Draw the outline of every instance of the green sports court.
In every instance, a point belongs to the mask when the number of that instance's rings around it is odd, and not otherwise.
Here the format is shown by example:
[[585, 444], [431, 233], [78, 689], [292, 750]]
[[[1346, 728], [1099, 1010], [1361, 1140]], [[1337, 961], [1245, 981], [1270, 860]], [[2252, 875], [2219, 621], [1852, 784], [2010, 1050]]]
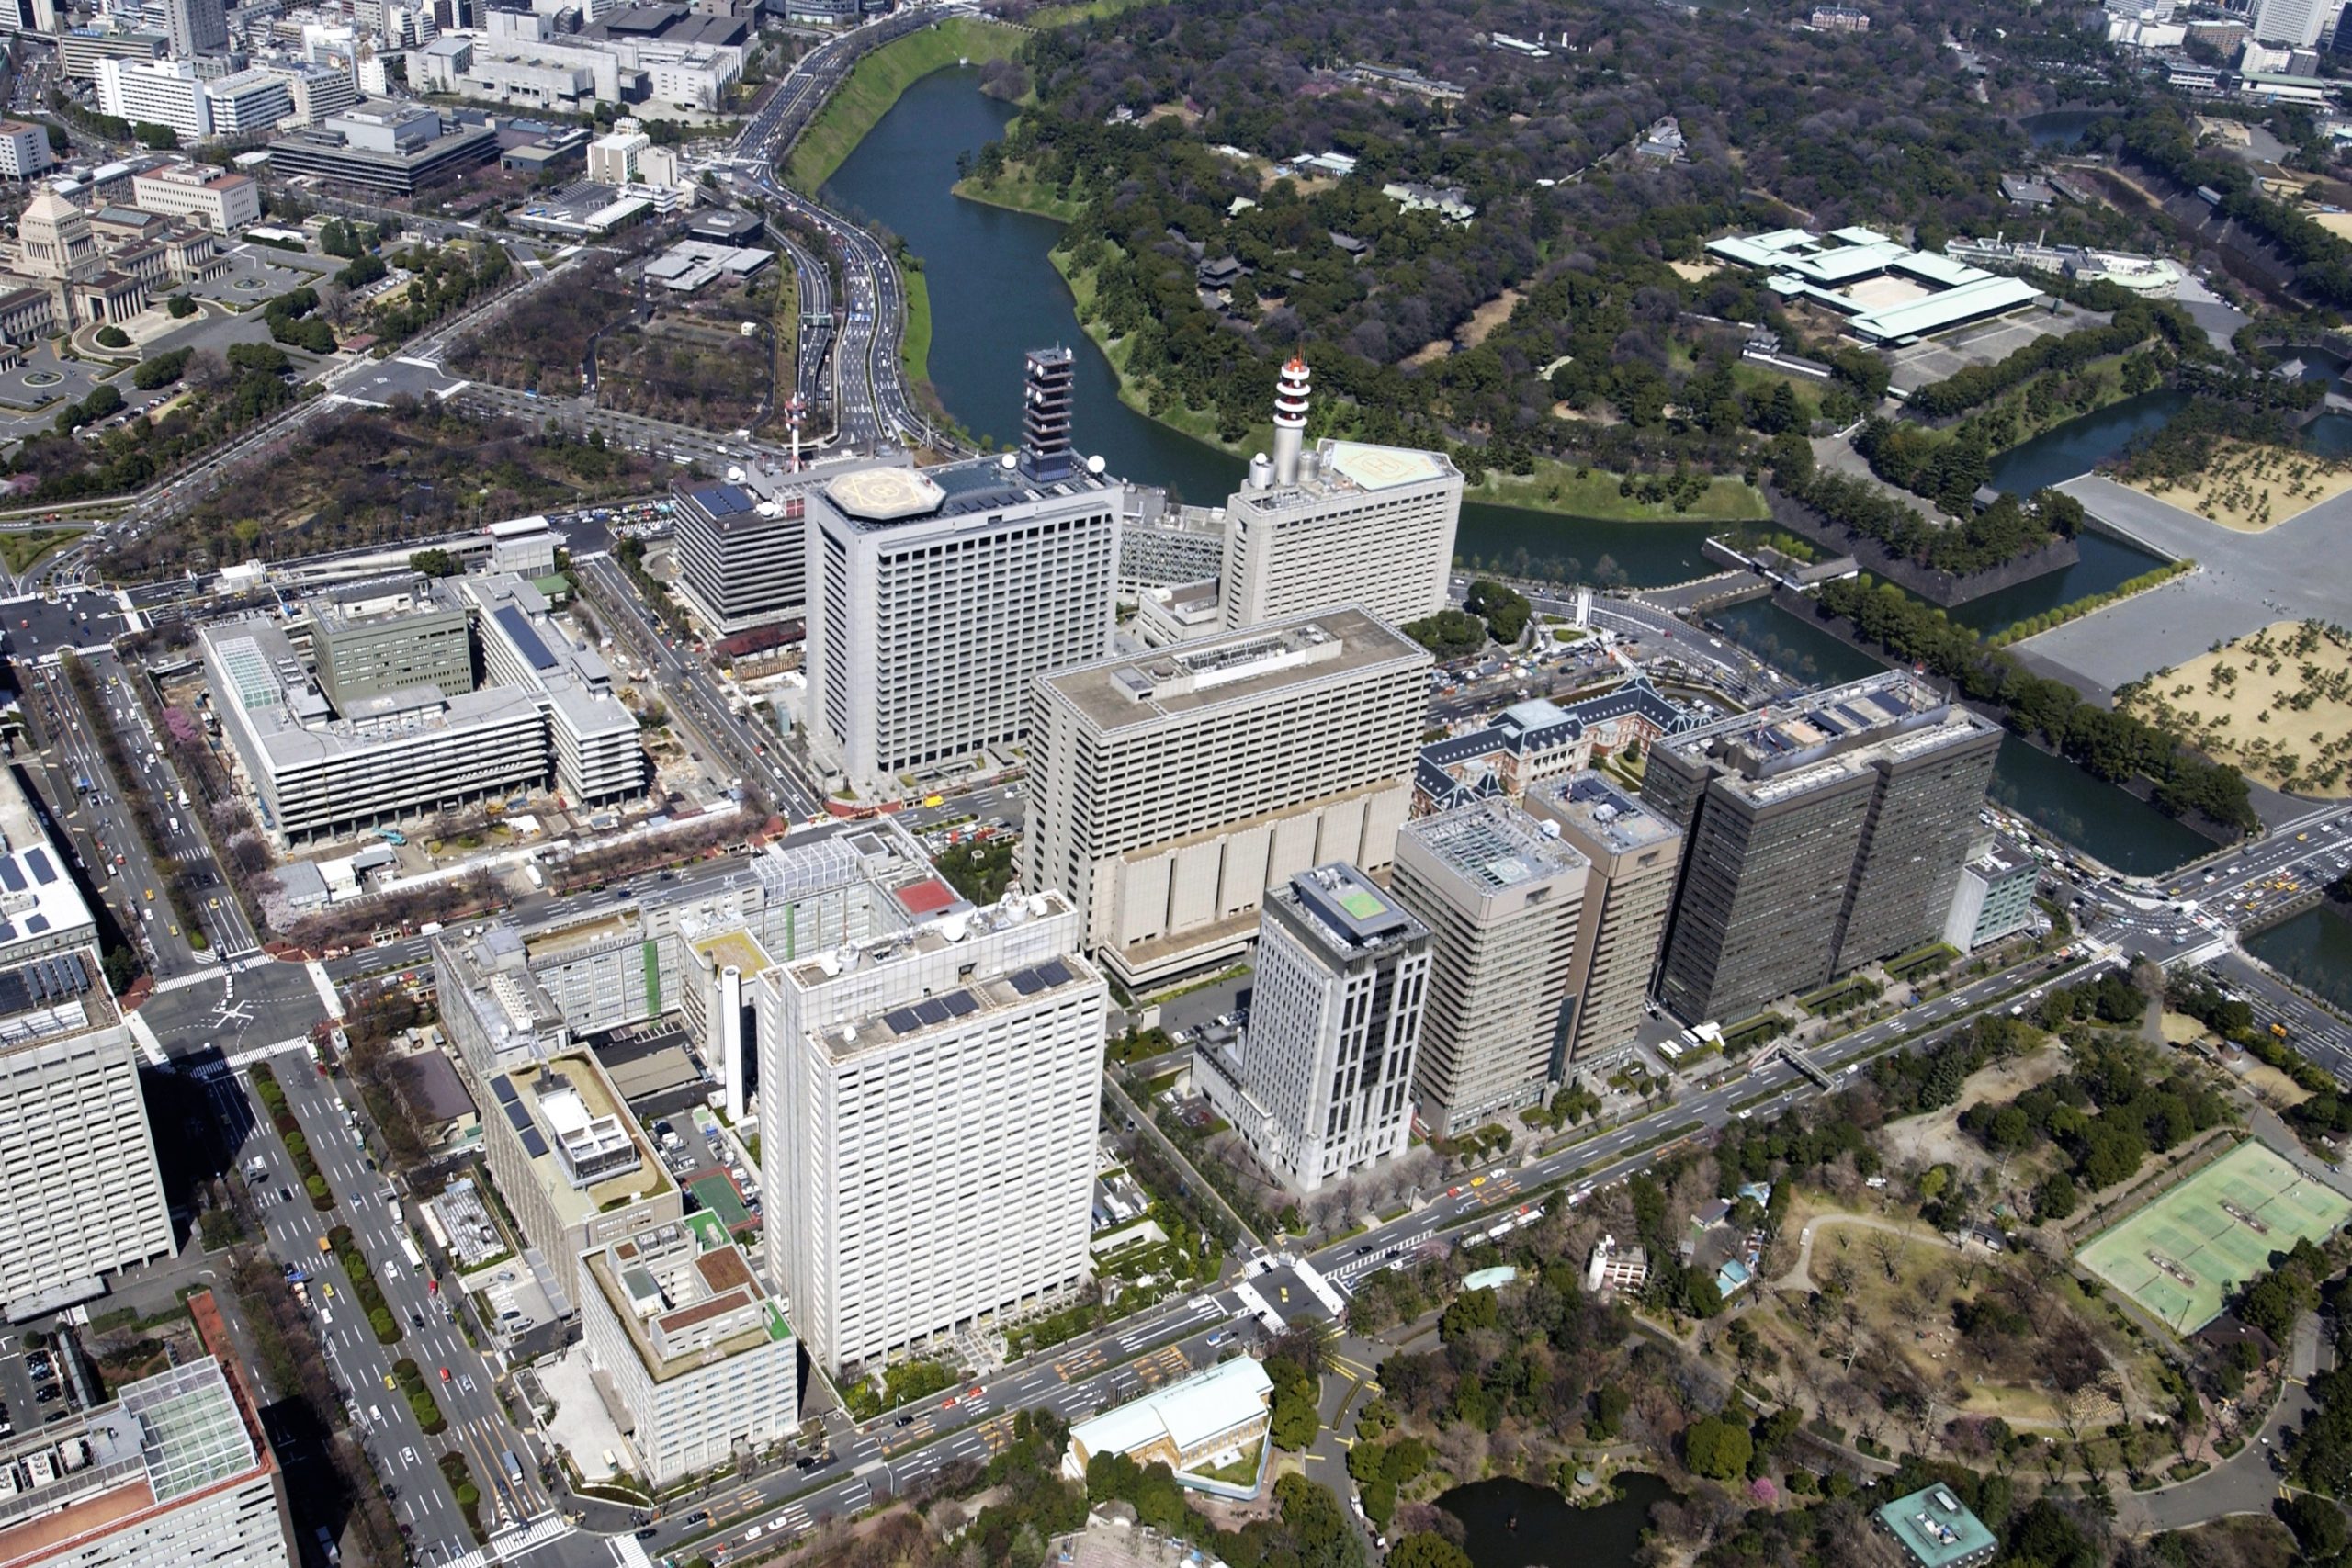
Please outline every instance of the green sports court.
[[2180, 1334], [2193, 1332], [2218, 1315], [2236, 1288], [2266, 1270], [2272, 1253], [2290, 1250], [2300, 1238], [2323, 1239], [2352, 1215], [2352, 1201], [2257, 1141], [2246, 1141], [2084, 1244], [2075, 1256], [2078, 1263]]

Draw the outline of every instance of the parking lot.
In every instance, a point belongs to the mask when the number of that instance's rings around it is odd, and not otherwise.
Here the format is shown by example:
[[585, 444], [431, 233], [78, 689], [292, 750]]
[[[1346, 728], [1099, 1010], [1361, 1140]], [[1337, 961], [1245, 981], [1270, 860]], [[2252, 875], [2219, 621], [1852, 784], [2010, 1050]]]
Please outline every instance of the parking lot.
[[2054, 314], [2040, 309], [2028, 309], [1890, 351], [1891, 386], [1904, 394], [1946, 379], [1969, 366], [1996, 363], [2041, 336], [2060, 334], [2099, 323], [2098, 317], [2064, 304]]

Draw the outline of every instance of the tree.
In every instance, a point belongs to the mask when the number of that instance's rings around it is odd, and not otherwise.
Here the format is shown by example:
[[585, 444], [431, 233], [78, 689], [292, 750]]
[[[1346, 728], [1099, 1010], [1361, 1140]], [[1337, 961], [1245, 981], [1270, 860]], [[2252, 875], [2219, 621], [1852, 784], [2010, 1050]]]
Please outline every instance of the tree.
[[1434, 1531], [1418, 1531], [1404, 1537], [1394, 1544], [1387, 1559], [1390, 1568], [1471, 1568], [1471, 1559], [1462, 1548]]
[[1684, 1433], [1685, 1461], [1694, 1473], [1718, 1481], [1731, 1481], [1745, 1474], [1754, 1453], [1753, 1439], [1747, 1427], [1719, 1416], [1710, 1416], [1692, 1424]]
[[96, 335], [96, 340], [100, 346], [114, 349], [129, 347], [132, 340], [117, 325], [109, 323], [100, 327]]
[[2071, 1216], [2076, 1209], [2078, 1199], [2075, 1184], [2069, 1173], [2062, 1170], [2052, 1174], [2033, 1189], [2033, 1200], [2037, 1220], [2043, 1222], [2062, 1221]]
[[1523, 632], [1532, 608], [1528, 599], [1507, 586], [1485, 578], [1473, 582], [1465, 595], [1464, 607], [1468, 613], [1484, 618], [1494, 639], [1507, 646], [1515, 645]]
[[170, 295], [165, 301], [168, 315], [174, 319], [186, 319], [198, 313], [198, 307], [194, 299], [183, 292]]
[[69, 154], [72, 149], [71, 136], [64, 127], [54, 122], [45, 122], [44, 128], [52, 153], [57, 156], [63, 157]]
[[410, 570], [435, 578], [445, 578], [462, 574], [463, 562], [446, 549], [432, 548], [413, 552], [409, 558]]

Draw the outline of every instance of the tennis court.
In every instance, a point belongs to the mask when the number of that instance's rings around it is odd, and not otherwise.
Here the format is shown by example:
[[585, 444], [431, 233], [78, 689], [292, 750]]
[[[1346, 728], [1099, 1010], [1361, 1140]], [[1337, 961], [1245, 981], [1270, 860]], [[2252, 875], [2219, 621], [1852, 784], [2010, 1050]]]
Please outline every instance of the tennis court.
[[2267, 1269], [2271, 1254], [2290, 1249], [2298, 1239], [2324, 1237], [2352, 1215], [2352, 1201], [2258, 1142], [2249, 1140], [2082, 1246], [2076, 1260], [2106, 1282], [2127, 1294], [2179, 1334], [2192, 1332], [2217, 1316], [2234, 1290]]

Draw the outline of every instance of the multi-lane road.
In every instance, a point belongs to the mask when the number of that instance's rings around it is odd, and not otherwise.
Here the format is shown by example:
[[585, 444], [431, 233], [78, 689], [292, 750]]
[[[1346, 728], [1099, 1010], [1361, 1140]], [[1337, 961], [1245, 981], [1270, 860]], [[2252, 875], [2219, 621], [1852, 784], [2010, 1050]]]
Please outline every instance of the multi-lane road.
[[[283, 1144], [266, 1117], [254, 1120], [255, 1136], [241, 1153], [264, 1163], [250, 1178], [274, 1253], [308, 1274], [316, 1327], [348, 1406], [353, 1428], [384, 1483], [395, 1492], [392, 1512], [411, 1532], [417, 1561], [429, 1565], [458, 1562], [476, 1546], [438, 1468], [438, 1455], [453, 1448], [463, 1454], [481, 1496], [481, 1521], [494, 1534], [557, 1521], [530, 1446], [505, 1418], [489, 1367], [444, 1314], [438, 1291], [407, 1261], [401, 1245], [411, 1235], [392, 1188], [377, 1171], [349, 1122], [334, 1081], [319, 1074], [303, 1054], [279, 1054], [272, 1068], [337, 1204], [330, 1213], [313, 1209]], [[349, 1225], [403, 1335], [393, 1346], [380, 1345], [335, 1258], [318, 1247], [335, 1224]], [[427, 1436], [393, 1377], [393, 1362], [403, 1358], [417, 1363], [439, 1405], [447, 1430]], [[511, 1450], [525, 1472], [520, 1486], [510, 1481], [503, 1458]], [[238, 1072], [239, 1089], [251, 1093], [247, 1072]]]

